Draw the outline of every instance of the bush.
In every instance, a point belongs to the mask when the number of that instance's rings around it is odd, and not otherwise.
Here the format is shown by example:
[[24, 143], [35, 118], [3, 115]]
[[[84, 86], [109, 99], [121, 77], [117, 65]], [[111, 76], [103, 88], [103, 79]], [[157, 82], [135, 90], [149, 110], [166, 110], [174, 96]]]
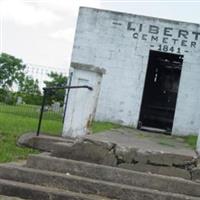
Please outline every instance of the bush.
[[4, 102], [3, 103], [5, 102], [5, 98], [7, 94], [7, 91], [4, 89], [0, 89], [0, 102]]
[[11, 105], [16, 105], [17, 100], [17, 96], [16, 93], [9, 91], [5, 89], [0, 89], [0, 102]]
[[18, 93], [17, 92], [18, 96], [22, 97], [23, 102], [26, 104], [37, 105], [41, 105], [42, 101], [42, 96], [40, 95], [36, 95], [24, 93]]

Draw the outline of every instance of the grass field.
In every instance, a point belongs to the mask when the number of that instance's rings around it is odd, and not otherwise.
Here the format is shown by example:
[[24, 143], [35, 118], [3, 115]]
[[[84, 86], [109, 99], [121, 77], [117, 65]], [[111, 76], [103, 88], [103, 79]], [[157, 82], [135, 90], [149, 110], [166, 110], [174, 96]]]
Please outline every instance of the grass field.
[[[16, 146], [16, 142], [20, 135], [27, 132], [36, 132], [38, 123], [39, 111], [39, 106], [29, 106], [25, 105], [19, 106], [13, 106], [0, 104], [0, 162], [5, 162], [22, 159], [26, 158], [29, 153], [37, 153], [37, 151], [27, 148], [23, 148]], [[46, 132], [53, 135], [57, 135], [61, 133], [62, 127], [61, 119], [62, 119], [61, 115], [54, 113], [49, 112], [44, 114], [44, 119], [42, 123], [41, 131]]]

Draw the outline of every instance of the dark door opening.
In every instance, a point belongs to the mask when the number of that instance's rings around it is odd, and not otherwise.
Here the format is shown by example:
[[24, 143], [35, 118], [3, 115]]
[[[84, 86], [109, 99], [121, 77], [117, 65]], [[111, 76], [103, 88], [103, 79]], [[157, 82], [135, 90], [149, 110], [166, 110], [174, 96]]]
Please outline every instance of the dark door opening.
[[150, 50], [148, 66], [147, 70], [142, 102], [141, 107], [139, 120], [138, 124], [138, 128], [142, 129], [157, 130], [168, 132], [171, 132], [173, 124], [175, 110], [178, 90], [183, 60], [183, 55], [180, 55]]

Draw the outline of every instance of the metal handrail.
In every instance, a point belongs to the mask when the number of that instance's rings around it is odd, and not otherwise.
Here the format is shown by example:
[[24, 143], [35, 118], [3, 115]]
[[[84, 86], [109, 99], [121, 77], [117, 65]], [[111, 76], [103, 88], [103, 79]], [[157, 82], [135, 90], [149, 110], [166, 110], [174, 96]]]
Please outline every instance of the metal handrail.
[[44, 94], [43, 92], [43, 96], [42, 105], [41, 106], [39, 119], [38, 126], [36, 134], [38, 137], [40, 133], [41, 124], [43, 116], [44, 109], [46, 98], [47, 92], [49, 91], [61, 89], [79, 89], [84, 88], [92, 91], [94, 89], [90, 86], [86, 85], [81, 85], [83, 86], [69, 86], [53, 87], [49, 87], [43, 88]]
[[85, 85], [81, 86], [70, 86], [56, 87], [49, 87], [43, 88], [44, 92], [46, 90], [50, 90], [63, 89], [73, 89], [86, 88], [90, 90], [93, 90], [93, 88], [89, 86]]

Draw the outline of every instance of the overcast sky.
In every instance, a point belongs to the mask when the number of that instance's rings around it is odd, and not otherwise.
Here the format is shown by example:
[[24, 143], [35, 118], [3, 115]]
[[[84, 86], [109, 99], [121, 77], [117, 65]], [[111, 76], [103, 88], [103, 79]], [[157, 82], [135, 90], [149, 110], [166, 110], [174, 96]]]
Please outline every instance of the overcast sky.
[[0, 0], [0, 14], [1, 18], [0, 35], [0, 52], [6, 52], [22, 59], [26, 63], [41, 65], [66, 69], [68, 71], [70, 60], [73, 42], [76, 21], [78, 13], [78, 9], [80, 5], [85, 6], [120, 11], [136, 14], [165, 18], [198, 23], [200, 24], [200, 0], [191, 1], [175, 0], [144, 0], [128, 0], [130, 1], [122, 0], [45, 0]]

